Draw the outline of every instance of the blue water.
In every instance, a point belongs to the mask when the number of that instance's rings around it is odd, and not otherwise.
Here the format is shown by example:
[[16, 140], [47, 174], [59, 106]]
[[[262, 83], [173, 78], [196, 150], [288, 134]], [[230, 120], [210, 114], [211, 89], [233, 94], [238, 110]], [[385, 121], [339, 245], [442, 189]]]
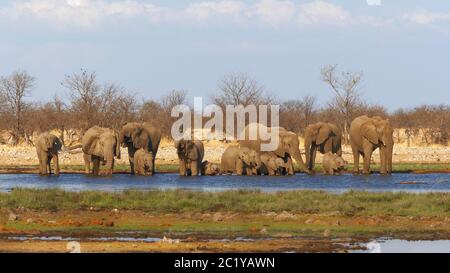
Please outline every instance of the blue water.
[[[20, 187], [25, 188], [58, 188], [70, 191], [96, 190], [101, 191], [121, 191], [129, 189], [151, 190], [156, 189], [185, 189], [205, 191], [217, 191], [241, 189], [257, 189], [268, 192], [305, 189], [312, 190], [321, 190], [331, 192], [344, 192], [349, 190], [382, 191], [429, 192], [450, 192], [450, 174], [409, 174], [397, 173], [389, 176], [374, 175], [366, 176], [356, 176], [349, 174], [338, 176], [327, 176], [319, 175], [311, 176], [303, 174], [298, 174], [294, 176], [277, 177], [261, 176], [236, 176], [232, 175], [195, 177], [181, 177], [177, 174], [157, 174], [151, 177], [140, 177], [123, 174], [117, 174], [112, 177], [92, 177], [81, 174], [64, 174], [58, 177], [43, 177], [32, 174], [0, 174], [0, 192], [7, 192], [14, 188]], [[400, 184], [403, 182], [413, 182], [416, 184]]]

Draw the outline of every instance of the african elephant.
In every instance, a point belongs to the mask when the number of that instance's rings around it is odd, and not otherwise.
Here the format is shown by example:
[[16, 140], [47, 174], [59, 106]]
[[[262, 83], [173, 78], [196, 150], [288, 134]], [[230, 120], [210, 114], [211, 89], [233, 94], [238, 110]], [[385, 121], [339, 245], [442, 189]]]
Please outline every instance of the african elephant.
[[222, 173], [235, 173], [238, 175], [244, 175], [242, 174], [251, 175], [256, 175], [261, 164], [261, 159], [260, 161], [259, 155], [256, 151], [246, 147], [241, 147], [234, 145], [227, 148], [222, 155], [221, 162], [221, 169], [220, 167]]
[[[117, 132], [111, 129], [95, 126], [86, 131], [86, 132], [82, 138], [82, 150], [84, 154], [85, 168], [86, 175], [87, 174], [99, 175], [100, 163], [107, 166], [106, 175], [111, 175], [114, 167], [114, 157], [120, 160], [120, 145], [119, 136]], [[91, 172], [91, 163], [93, 164]]]
[[[295, 133], [287, 130], [282, 127], [278, 127], [279, 131], [279, 139], [277, 148], [271, 152], [282, 158], [289, 157], [289, 161], [292, 157], [298, 163], [300, 170], [305, 172], [310, 173], [305, 164], [301, 156], [301, 153], [299, 147], [299, 142], [298, 135]], [[243, 140], [239, 140], [240, 147], [247, 147], [261, 153], [261, 144], [264, 143], [268, 143], [268, 141], [263, 141], [259, 136], [259, 131], [255, 132], [256, 140], [251, 140], [247, 139]], [[288, 170], [289, 175], [293, 175], [294, 171], [292, 163]], [[248, 137], [251, 124], [245, 128], [245, 133]], [[263, 131], [268, 129], [263, 125], [259, 124], [259, 126], [263, 126]], [[257, 128], [257, 126], [252, 126], [253, 128]]]
[[124, 125], [120, 131], [119, 136], [121, 144], [122, 142], [123, 147], [127, 147], [128, 151], [131, 173], [134, 174], [134, 159], [135, 153], [138, 149], [143, 148], [152, 153], [152, 174], [155, 170], [155, 161], [159, 146], [161, 138], [161, 132], [153, 126], [146, 122], [142, 123], [136, 122], [131, 122]]
[[339, 174], [339, 176], [344, 169], [347, 164], [347, 163], [342, 157], [336, 154], [330, 153], [326, 153], [323, 157], [323, 164], [322, 162], [323, 173], [327, 175], [332, 175]]
[[220, 174], [220, 168], [219, 164], [214, 163], [206, 161], [205, 160], [202, 164], [201, 173], [203, 175], [212, 176]]
[[277, 175], [284, 175], [288, 174], [288, 170], [293, 168], [292, 167], [292, 161], [287, 158], [283, 158], [279, 157], [272, 153], [264, 153], [260, 155], [260, 157], [262, 165], [260, 169], [260, 173], [263, 174], [272, 176]]
[[380, 150], [380, 161], [381, 163], [380, 174], [390, 174], [392, 171], [392, 158], [394, 142], [393, 139], [393, 129], [389, 121], [377, 116], [371, 118], [364, 115], [353, 120], [350, 127], [350, 142], [354, 158], [354, 173], [359, 173], [359, 155], [363, 156], [364, 163], [363, 174], [370, 174], [370, 162], [373, 151], [379, 148]]
[[202, 142], [198, 140], [181, 140], [179, 141], [175, 141], [175, 148], [177, 149], [177, 153], [179, 160], [179, 174], [182, 176], [188, 176], [192, 175], [195, 176], [201, 174], [201, 167], [204, 155], [204, 147]]
[[330, 152], [335, 153], [341, 156], [342, 154], [341, 140], [342, 136], [341, 132], [337, 126], [331, 123], [317, 122], [319, 123], [312, 124], [306, 127], [304, 135], [305, 144], [306, 164], [309, 170], [312, 171], [314, 168], [315, 160], [317, 151], [323, 154]]
[[44, 175], [51, 174], [51, 161], [53, 160], [55, 175], [59, 175], [59, 159], [58, 154], [62, 147], [62, 143], [60, 139], [56, 136], [52, 134], [46, 132], [39, 135], [37, 138], [35, 143], [37, 155], [39, 160], [39, 174]]
[[154, 174], [152, 173], [153, 167], [153, 158], [152, 153], [143, 148], [141, 148], [135, 152], [134, 157], [134, 170], [136, 175], [148, 176]]

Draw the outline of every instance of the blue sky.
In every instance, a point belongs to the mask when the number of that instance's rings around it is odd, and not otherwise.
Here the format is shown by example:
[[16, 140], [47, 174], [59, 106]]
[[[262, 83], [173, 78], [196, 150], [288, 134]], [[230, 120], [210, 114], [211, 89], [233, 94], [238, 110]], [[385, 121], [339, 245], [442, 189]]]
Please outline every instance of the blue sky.
[[362, 91], [370, 102], [382, 104], [392, 110], [399, 107], [411, 107], [425, 103], [433, 104], [450, 103], [450, 1], [434, 0], [412, 0], [290, 1], [260, 0], [246, 1], [214, 0], [192, 1], [181, 0], [151, 1], [130, 0], [124, 1], [90, 0], [26, 0], [22, 1], [0, 0], [0, 75], [6, 75], [17, 69], [24, 69], [39, 79], [32, 97], [47, 101], [56, 93], [65, 96], [64, 89], [60, 84], [66, 74], [77, 72], [82, 68], [97, 72], [101, 81], [115, 82], [145, 98], [157, 98], [172, 89], [185, 89], [192, 96], [207, 96], [217, 91], [217, 83], [223, 75], [235, 72], [246, 72], [264, 85], [265, 89], [283, 99], [295, 99], [307, 94], [316, 95], [321, 103], [325, 103], [332, 92], [320, 80], [320, 67], [329, 64], [338, 64], [341, 69], [364, 72], [365, 78]]

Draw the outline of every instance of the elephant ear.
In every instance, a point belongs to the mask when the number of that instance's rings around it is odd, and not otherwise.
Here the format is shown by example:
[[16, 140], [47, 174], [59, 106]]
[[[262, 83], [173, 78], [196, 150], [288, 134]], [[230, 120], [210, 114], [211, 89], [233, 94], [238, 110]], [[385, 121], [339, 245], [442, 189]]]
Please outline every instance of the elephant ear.
[[194, 161], [198, 159], [199, 157], [199, 153], [197, 148], [193, 141], [189, 141], [186, 147], [186, 152], [188, 153], [188, 157], [190, 160], [194, 160]]
[[373, 144], [375, 144], [375, 145], [379, 143], [379, 139], [375, 125], [372, 122], [368, 121], [370, 122], [366, 122], [361, 125], [361, 132], [362, 136], [366, 138], [368, 140]]
[[143, 132], [143, 129], [138, 127], [139, 128], [135, 128], [131, 134], [131, 139], [134, 147], [137, 149], [143, 148], [142, 145], [141, 140], [141, 136]]
[[60, 151], [62, 147], [62, 143], [60, 139], [56, 136], [52, 135], [50, 135], [48, 139], [48, 148], [51, 149], [53, 148], [57, 150], [58, 151]]
[[332, 131], [330, 127], [326, 125], [322, 125], [318, 130], [316, 137], [316, 144], [320, 145], [321, 144], [325, 142], [329, 137]]
[[100, 139], [100, 134], [96, 133], [98, 134], [91, 134], [87, 135], [87, 138], [83, 144], [82, 149], [85, 154], [93, 155], [101, 157], [103, 157], [103, 145]]
[[43, 135], [41, 135], [38, 139], [35, 145], [40, 148], [41, 148], [45, 151], [47, 152], [49, 148], [48, 147], [48, 137], [46, 137]]

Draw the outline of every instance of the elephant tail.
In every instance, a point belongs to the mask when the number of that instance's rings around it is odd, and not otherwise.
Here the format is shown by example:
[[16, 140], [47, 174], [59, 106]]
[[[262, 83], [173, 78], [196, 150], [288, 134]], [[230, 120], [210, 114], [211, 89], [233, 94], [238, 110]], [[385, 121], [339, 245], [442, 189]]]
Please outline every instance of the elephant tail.
[[64, 153], [69, 153], [73, 154], [82, 153], [82, 150], [76, 151], [74, 150], [80, 149], [82, 148], [82, 144], [77, 144], [79, 145], [75, 145], [70, 147], [62, 146], [61, 152]]

